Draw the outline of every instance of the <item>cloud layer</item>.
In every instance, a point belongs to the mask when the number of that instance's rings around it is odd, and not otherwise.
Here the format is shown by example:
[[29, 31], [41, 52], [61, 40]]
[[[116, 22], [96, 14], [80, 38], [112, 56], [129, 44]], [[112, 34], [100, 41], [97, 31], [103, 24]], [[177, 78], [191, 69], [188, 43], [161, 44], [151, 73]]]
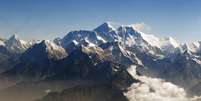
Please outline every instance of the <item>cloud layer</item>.
[[135, 67], [132, 67], [128, 69], [128, 72], [135, 78], [141, 81], [140, 83], [135, 83], [130, 87], [128, 92], [125, 93], [125, 94], [129, 99], [131, 101], [198, 101], [199, 97], [189, 98], [186, 96], [186, 93], [183, 88], [181, 88], [169, 82], [165, 82], [164, 80], [156, 78], [152, 78], [144, 76], [137, 76], [135, 71]]

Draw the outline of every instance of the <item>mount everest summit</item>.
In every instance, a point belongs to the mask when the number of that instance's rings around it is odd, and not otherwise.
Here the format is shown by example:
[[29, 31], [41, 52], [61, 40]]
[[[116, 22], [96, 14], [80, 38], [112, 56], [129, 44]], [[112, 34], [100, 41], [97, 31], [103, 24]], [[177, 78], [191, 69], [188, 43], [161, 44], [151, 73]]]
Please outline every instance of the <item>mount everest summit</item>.
[[[21, 40], [17, 35], [14, 35], [8, 39], [0, 39], [0, 100], [9, 101], [31, 101], [102, 101], [173, 101], [199, 101], [199, 97], [201, 94], [200, 84], [201, 86], [201, 42], [188, 43], [182, 44], [171, 37], [165, 38], [160, 38], [153, 35], [144, 33], [138, 30], [132, 25], [113, 26], [110, 22], [106, 22], [92, 30], [82, 30], [72, 31], [68, 33], [62, 38], [56, 38], [52, 41], [47, 40], [43, 40], [39, 42]], [[22, 94], [16, 93], [20, 90]]]

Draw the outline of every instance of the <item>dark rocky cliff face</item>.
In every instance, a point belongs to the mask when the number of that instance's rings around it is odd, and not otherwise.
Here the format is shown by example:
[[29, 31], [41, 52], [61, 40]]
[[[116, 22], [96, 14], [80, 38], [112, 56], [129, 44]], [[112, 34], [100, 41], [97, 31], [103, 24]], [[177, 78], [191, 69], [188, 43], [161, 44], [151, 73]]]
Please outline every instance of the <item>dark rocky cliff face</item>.
[[[44, 97], [36, 101], [128, 101], [127, 97], [125, 95], [124, 97], [124, 92], [128, 90], [126, 89], [131, 86], [131, 84], [135, 83], [140, 82], [139, 80], [135, 79], [125, 70], [120, 70], [118, 71], [113, 71], [109, 74], [103, 74], [108, 76], [106, 80], [105, 78], [103, 83], [102, 81], [103, 79], [97, 79], [99, 80], [91, 79], [95, 82], [100, 82], [90, 85], [81, 85], [66, 89], [61, 92], [53, 92], [49, 93]], [[96, 75], [93, 75], [97, 78], [100, 78]], [[108, 66], [107, 68], [109, 68]]]

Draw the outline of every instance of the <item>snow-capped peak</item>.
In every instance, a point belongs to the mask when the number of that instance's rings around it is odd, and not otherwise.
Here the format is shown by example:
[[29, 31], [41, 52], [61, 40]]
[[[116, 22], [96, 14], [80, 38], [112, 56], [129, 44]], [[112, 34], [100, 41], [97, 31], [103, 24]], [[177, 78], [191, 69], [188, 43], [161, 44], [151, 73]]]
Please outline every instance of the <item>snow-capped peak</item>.
[[173, 53], [177, 51], [177, 50], [180, 46], [180, 43], [179, 43], [174, 39], [172, 37], [164, 38], [160, 38], [155, 36], [151, 34], [146, 34], [140, 31], [133, 26], [131, 25], [127, 25], [129, 26], [123, 26], [119, 27], [118, 32], [118, 36], [119, 34], [120, 38], [125, 45], [128, 46], [134, 46], [132, 45], [142, 46], [145, 50], [149, 50], [151, 53], [152, 49], [150, 46], [159, 48], [164, 53], [168, 55], [170, 54], [168, 53]]
[[54, 59], [58, 60], [56, 59], [61, 59], [67, 56], [67, 54], [65, 50], [60, 46], [56, 45], [55, 43], [48, 40], [44, 40], [39, 43], [35, 44], [27, 50], [23, 56], [26, 58], [36, 61], [39, 58], [37, 57], [41, 57], [41, 59]]
[[94, 44], [97, 44], [95, 45], [105, 42], [105, 41], [102, 37], [98, 36], [97, 32], [93, 31], [79, 30], [81, 31], [74, 31], [70, 32], [63, 38], [61, 44], [62, 42], [62, 45], [64, 48], [68, 47], [69, 44], [73, 42], [75, 42], [75, 44], [80, 45], [85, 44], [83, 43], [87, 42]]
[[20, 39], [17, 34], [15, 34], [11, 36], [7, 41], [8, 42], [12, 42], [10, 43], [15, 42], [20, 42], [22, 44], [27, 44], [27, 42], [23, 40]]
[[147, 34], [140, 32], [140, 33], [144, 40], [148, 42], [150, 45], [158, 47], [161, 47], [160, 40], [159, 38], [151, 34]]
[[171, 52], [175, 51], [175, 49], [180, 47], [180, 43], [178, 43], [175, 39], [171, 37], [165, 38], [159, 38], [151, 34], [146, 34], [142, 32], [138, 31], [139, 34], [140, 32], [141, 37], [148, 43], [152, 46], [153, 46], [157, 47], [163, 51], [169, 50], [167, 51]]
[[98, 32], [107, 33], [112, 30], [116, 30], [115, 29], [110, 22], [106, 22], [96, 28], [94, 30]]
[[43, 40], [40, 44], [44, 46], [45, 46], [47, 51], [56, 50], [64, 51], [65, 50], [61, 47], [57, 45], [49, 40]]
[[196, 53], [200, 50], [201, 46], [201, 44], [198, 42], [193, 42], [189, 43], [185, 43], [183, 46], [183, 50], [186, 51], [186, 50], [191, 52]]
[[65, 50], [65, 49], [60, 46], [56, 45], [55, 43], [50, 41], [51, 40], [44, 40], [40, 43], [38, 43], [44, 46], [46, 50], [46, 51], [48, 54], [49, 58], [61, 59], [67, 56], [67, 54]]
[[24, 52], [27, 48], [29, 48], [30, 45], [25, 41], [18, 38], [18, 37], [15, 33], [14, 35], [9, 38], [9, 39], [5, 41], [5, 45], [8, 50], [13, 53], [20, 53]]
[[106, 22], [94, 29], [94, 31], [98, 33], [96, 34], [101, 37], [98, 37], [102, 39], [105, 41], [111, 42], [116, 40], [118, 38], [117, 31], [115, 27], [116, 26], [113, 26], [110, 22]]
[[4, 46], [5, 45], [4, 40], [0, 38], [0, 46]]
[[170, 44], [175, 48], [179, 47], [180, 45], [174, 38], [170, 37], [167, 38], [166, 37], [164, 41], [168, 43], [169, 44]]
[[142, 32], [137, 30], [137, 31], [145, 41], [149, 43], [151, 46], [155, 46], [161, 49], [163, 49], [167, 47], [168, 46], [172, 46], [170, 47], [176, 48], [180, 46], [180, 45], [175, 39], [171, 37], [165, 38], [159, 38], [154, 35], [150, 34], [146, 34]]
[[13, 40], [18, 40], [19, 39], [17, 35], [18, 34], [14, 34], [9, 38]]
[[166, 52], [175, 52], [175, 51], [180, 45], [176, 40], [171, 37], [167, 38], [159, 38], [155, 36], [150, 34], [146, 34], [140, 31], [132, 25], [125, 25], [119, 26], [118, 24], [118, 28], [110, 22], [106, 22], [96, 28], [92, 31], [88, 31], [84, 30], [76, 31], [69, 32], [63, 39], [57, 41], [66, 49], [71, 42], [76, 43], [76, 45], [81, 45], [86, 43], [84, 42], [86, 42], [92, 45], [99, 45], [103, 43], [111, 42], [115, 42], [117, 41], [123, 43], [125, 46], [130, 47], [134, 45], [143, 47], [143, 50], [148, 50], [152, 48], [153, 46], [154, 48], [156, 47]]

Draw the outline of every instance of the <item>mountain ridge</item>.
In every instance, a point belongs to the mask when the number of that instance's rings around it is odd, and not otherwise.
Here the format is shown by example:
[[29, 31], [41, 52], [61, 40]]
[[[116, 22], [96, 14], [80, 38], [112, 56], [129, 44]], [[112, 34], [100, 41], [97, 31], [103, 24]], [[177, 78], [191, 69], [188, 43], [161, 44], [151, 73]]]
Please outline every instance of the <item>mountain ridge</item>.
[[[135, 87], [140, 87], [142, 86], [137, 86], [139, 81], [143, 85], [145, 81], [145, 88], [151, 82], [155, 82], [156, 81], [161, 83], [163, 81], [156, 79], [159, 78], [165, 80], [171, 83], [170, 86], [174, 85], [184, 88], [184, 90], [176, 89], [183, 94], [181, 94], [182, 97], [186, 96], [184, 92], [194, 92], [188, 94], [191, 96], [201, 94], [200, 90], [195, 90], [201, 83], [201, 61], [200, 42], [197, 42], [189, 44], [181, 44], [171, 37], [165, 38], [160, 38], [153, 35], [144, 33], [129, 25], [114, 27], [108, 22], [106, 22], [92, 30], [82, 30], [72, 31], [68, 33], [62, 38], [56, 38], [52, 41], [48, 40], [42, 40], [37, 42], [23, 41], [15, 35], [10, 38], [11, 39], [1, 41], [6, 44], [4, 45], [0, 46], [0, 56], [2, 59], [0, 68], [4, 68], [0, 74], [0, 83], [1, 81], [0, 95], [1, 97], [1, 89], [8, 90], [5, 88], [10, 88], [11, 92], [15, 89], [19, 89], [25, 85], [29, 87], [33, 84], [43, 83], [48, 81], [49, 83], [65, 81], [64, 85], [76, 80], [80, 80], [85, 82], [90, 81], [93, 83], [100, 83], [100, 85], [107, 84], [115, 86], [121, 91], [127, 94], [126, 91], [136, 91]], [[156, 87], [148, 87], [149, 91], [147, 92], [153, 92], [153, 89], [159, 89]], [[131, 76], [133, 72], [135, 76]], [[150, 82], [146, 82], [148, 79]], [[156, 94], [161, 92], [155, 92]]]

